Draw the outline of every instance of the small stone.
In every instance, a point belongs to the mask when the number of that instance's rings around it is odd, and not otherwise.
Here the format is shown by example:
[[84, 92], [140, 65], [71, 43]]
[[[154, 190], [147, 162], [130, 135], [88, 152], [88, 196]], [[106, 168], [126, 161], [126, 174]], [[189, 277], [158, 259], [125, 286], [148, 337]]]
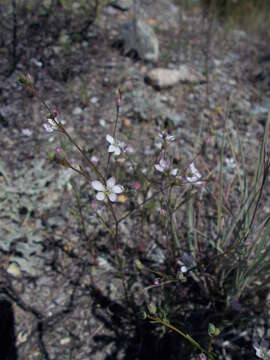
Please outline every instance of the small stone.
[[189, 83], [200, 83], [205, 81], [205, 78], [198, 72], [189, 66], [185, 65], [181, 65], [179, 68], [174, 70], [162, 68], [157, 68], [150, 71], [145, 77], [145, 81], [151, 85], [155, 88], [160, 89], [168, 88], [173, 86], [180, 82]]
[[112, 2], [111, 5], [112, 6], [120, 10], [125, 11], [129, 10], [132, 6], [133, 4], [133, 0], [116, 0]]
[[83, 111], [80, 107], [76, 107], [73, 111], [73, 115], [78, 116], [82, 114], [83, 112]]
[[22, 130], [22, 134], [25, 136], [30, 137], [33, 133], [33, 131], [27, 128], [23, 129]]
[[92, 104], [95, 104], [100, 100], [96, 97], [92, 97], [90, 101]]
[[60, 340], [60, 344], [63, 346], [67, 345], [71, 342], [71, 338], [69, 337], [65, 337], [67, 338], [63, 338]]
[[99, 124], [101, 125], [99, 126], [106, 127], [106, 121], [104, 119], [100, 119]]
[[21, 271], [18, 265], [14, 262], [10, 264], [7, 269], [7, 272], [15, 277], [20, 277], [21, 275]]
[[120, 31], [120, 40], [124, 42], [125, 55], [129, 55], [130, 53], [134, 52], [142, 59], [154, 63], [158, 61], [159, 53], [159, 44], [158, 39], [156, 35], [151, 26], [150, 26], [143, 21], [139, 19], [136, 21], [133, 20], [126, 23], [122, 24]]
[[28, 335], [27, 331], [23, 332], [25, 331], [21, 331], [17, 336], [17, 345], [19, 345], [25, 343], [27, 341]]
[[123, 123], [124, 127], [126, 128], [130, 128], [131, 126], [131, 120], [128, 118], [124, 118]]

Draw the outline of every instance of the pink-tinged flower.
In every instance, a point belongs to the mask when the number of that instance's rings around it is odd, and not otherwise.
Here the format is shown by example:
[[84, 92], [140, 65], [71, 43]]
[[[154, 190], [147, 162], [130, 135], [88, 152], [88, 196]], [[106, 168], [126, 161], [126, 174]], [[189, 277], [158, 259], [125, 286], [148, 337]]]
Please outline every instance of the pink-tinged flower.
[[159, 133], [159, 137], [164, 141], [168, 142], [172, 142], [175, 141], [175, 137], [171, 135], [170, 135], [165, 131], [161, 131], [163, 132]]
[[163, 173], [169, 173], [171, 175], [176, 176], [178, 171], [179, 170], [175, 168], [175, 169], [170, 170], [170, 161], [163, 158], [161, 158], [159, 162], [159, 163], [154, 165], [156, 170]]
[[97, 164], [99, 162], [99, 158], [97, 156], [93, 155], [91, 157], [91, 161], [95, 164]]
[[96, 198], [97, 200], [102, 201], [104, 201], [107, 197], [111, 202], [115, 202], [117, 199], [117, 194], [119, 194], [123, 192], [125, 188], [121, 185], [115, 185], [115, 181], [116, 182], [114, 177], [110, 177], [106, 182], [106, 186], [99, 181], [95, 180], [96, 181], [92, 181], [92, 187], [97, 191]]
[[259, 346], [258, 342], [256, 342], [253, 346], [256, 352], [256, 356], [264, 360], [269, 360], [270, 358], [270, 350], [268, 350], [269, 348], [269, 343], [263, 339], [262, 339]]
[[106, 137], [106, 139], [109, 143], [110, 144], [108, 150], [109, 153], [113, 153], [116, 156], [118, 156], [122, 153], [120, 152], [125, 152], [127, 148], [125, 144], [126, 143], [120, 142], [118, 141], [108, 134]]
[[120, 95], [116, 97], [116, 103], [117, 107], [120, 107], [121, 105], [121, 96]]
[[58, 154], [63, 150], [59, 147], [57, 147], [55, 151], [56, 153], [57, 154]]
[[58, 126], [57, 125], [59, 122], [56, 116], [54, 119], [54, 120], [50, 118], [47, 119], [47, 123], [44, 123], [43, 126], [46, 131], [50, 133], [57, 129]]
[[193, 162], [192, 162], [189, 167], [189, 173], [186, 177], [186, 180], [190, 183], [192, 183], [196, 185], [201, 185], [202, 183], [203, 182], [198, 180], [200, 180], [202, 176], [199, 172], [195, 166]]
[[157, 286], [161, 285], [160, 284], [160, 279], [158, 278], [157, 277], [154, 281], [154, 285]]
[[166, 211], [162, 208], [161, 209], [160, 207], [159, 212], [161, 216], [166, 216]]
[[199, 356], [199, 360], [207, 360], [207, 358], [205, 354], [200, 354]]
[[138, 190], [142, 187], [141, 186], [140, 182], [136, 181], [135, 184], [135, 189]]

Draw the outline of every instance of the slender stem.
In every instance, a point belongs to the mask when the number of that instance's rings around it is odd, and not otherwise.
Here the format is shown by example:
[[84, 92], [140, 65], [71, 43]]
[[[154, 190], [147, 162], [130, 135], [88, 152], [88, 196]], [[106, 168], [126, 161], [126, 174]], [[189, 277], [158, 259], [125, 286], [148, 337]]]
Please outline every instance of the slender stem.
[[183, 333], [183, 332], [166, 321], [164, 321], [157, 316], [155, 316], [147, 315], [147, 318], [166, 327], [171, 330], [177, 333], [183, 337], [188, 341], [195, 347], [203, 353], [207, 353], [210, 359], [214, 359], [213, 355], [206, 350], [195, 340], [188, 334]]
[[38, 98], [43, 105], [48, 111], [55, 124], [60, 130], [69, 140], [76, 148], [94, 171], [102, 181], [105, 185], [106, 182], [104, 177], [98, 169], [91, 160], [87, 157], [85, 153], [75, 141], [62, 125], [61, 123], [56, 122], [55, 118], [56, 116], [47, 104], [42, 98], [34, 87], [35, 86], [31, 86], [30, 90], [32, 90], [33, 94]]

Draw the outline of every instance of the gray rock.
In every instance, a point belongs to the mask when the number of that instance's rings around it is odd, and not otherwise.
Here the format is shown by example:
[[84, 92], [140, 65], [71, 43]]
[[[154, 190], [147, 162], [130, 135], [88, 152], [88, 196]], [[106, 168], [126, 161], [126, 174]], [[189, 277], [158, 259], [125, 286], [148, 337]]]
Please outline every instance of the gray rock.
[[111, 3], [112, 6], [123, 11], [127, 11], [128, 10], [132, 7], [133, 3], [133, 0], [116, 0]]
[[205, 81], [205, 77], [189, 66], [185, 65], [181, 65], [179, 68], [174, 70], [162, 68], [157, 68], [150, 71], [145, 77], [145, 81], [150, 84], [154, 87], [159, 89], [168, 88], [173, 86], [180, 82], [191, 83], [201, 83]]
[[140, 121], [149, 121], [154, 120], [160, 122], [173, 124], [171, 125], [175, 126], [179, 126], [183, 127], [186, 126], [186, 118], [185, 114], [176, 112], [172, 110], [170, 106], [167, 105], [162, 102], [162, 96], [158, 93], [153, 96], [151, 88], [145, 86], [140, 88], [139, 85], [136, 89], [127, 95], [127, 105], [122, 108], [124, 116], [129, 116], [134, 117]]
[[152, 28], [144, 22], [139, 19], [137, 21], [133, 20], [123, 24], [120, 29], [120, 40], [124, 42], [124, 47], [126, 56], [134, 50], [140, 58], [147, 61], [154, 63], [158, 61], [159, 53], [159, 43], [157, 37], [154, 32]]
[[79, 107], [75, 107], [72, 113], [74, 114], [72, 115], [78, 116], [82, 114], [83, 112], [83, 110]]

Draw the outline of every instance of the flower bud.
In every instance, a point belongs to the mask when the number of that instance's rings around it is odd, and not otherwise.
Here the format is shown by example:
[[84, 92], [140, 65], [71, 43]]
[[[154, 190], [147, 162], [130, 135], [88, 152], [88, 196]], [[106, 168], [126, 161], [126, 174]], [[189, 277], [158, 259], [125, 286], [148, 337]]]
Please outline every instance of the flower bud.
[[148, 306], [148, 310], [151, 315], [155, 315], [157, 311], [157, 308], [155, 304], [154, 303], [150, 303]]

